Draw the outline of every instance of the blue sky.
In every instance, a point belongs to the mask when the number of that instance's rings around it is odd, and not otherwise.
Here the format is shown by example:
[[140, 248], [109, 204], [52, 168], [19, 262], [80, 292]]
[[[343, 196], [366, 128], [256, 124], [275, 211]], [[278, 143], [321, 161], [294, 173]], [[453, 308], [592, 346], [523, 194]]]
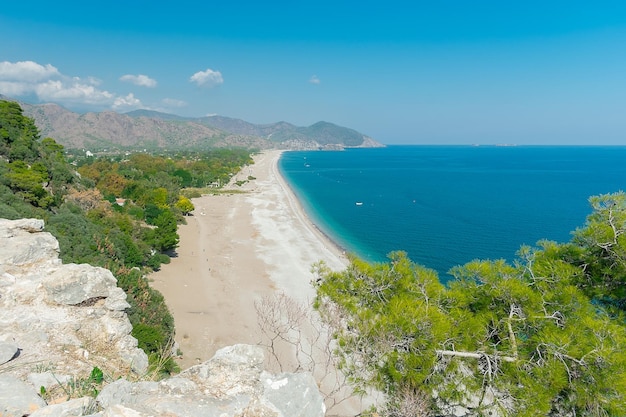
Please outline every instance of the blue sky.
[[463, 144], [469, 143], [566, 144], [626, 144], [626, 1], [510, 1], [325, 1], [224, 2], [180, 0], [175, 2], [136, 1], [76, 2], [33, 1], [4, 3], [0, 9], [0, 93], [32, 103], [55, 102], [75, 111], [128, 110], [146, 108], [187, 116], [222, 115], [259, 123], [284, 121], [303, 126], [323, 120], [350, 127], [386, 143]]

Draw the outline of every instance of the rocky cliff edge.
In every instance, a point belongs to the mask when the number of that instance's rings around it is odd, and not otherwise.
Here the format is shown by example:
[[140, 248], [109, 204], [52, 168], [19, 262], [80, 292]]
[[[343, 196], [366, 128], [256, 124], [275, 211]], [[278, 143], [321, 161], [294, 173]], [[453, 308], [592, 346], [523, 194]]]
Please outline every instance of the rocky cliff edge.
[[[116, 279], [109, 270], [84, 264], [62, 264], [59, 258], [59, 244], [53, 236], [43, 231], [44, 221], [34, 219], [0, 220], [0, 416], [100, 416], [104, 417], [149, 416], [292, 416], [315, 417], [324, 415], [323, 400], [312, 377], [307, 374], [287, 374], [273, 375], [263, 371], [263, 351], [256, 346], [238, 345], [222, 349], [211, 360], [188, 369], [176, 376], [158, 382], [145, 379], [149, 361], [131, 334], [131, 326], [125, 311], [128, 307], [125, 294], [116, 284]], [[79, 387], [92, 376], [94, 368], [115, 380], [96, 392], [92, 390], [83, 397]], [[52, 392], [63, 393], [59, 396], [45, 395]]]

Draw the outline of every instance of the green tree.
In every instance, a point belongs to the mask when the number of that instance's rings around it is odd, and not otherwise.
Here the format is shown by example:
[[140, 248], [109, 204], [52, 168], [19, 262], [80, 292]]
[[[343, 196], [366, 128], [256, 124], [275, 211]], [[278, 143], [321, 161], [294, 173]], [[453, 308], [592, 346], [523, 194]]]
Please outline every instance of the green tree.
[[37, 141], [39, 138], [39, 133], [32, 119], [25, 117], [19, 104], [11, 101], [0, 100], [0, 155], [8, 157], [10, 161], [20, 160], [24, 160], [28, 162], [34, 161], [38, 156], [37, 147]]
[[104, 195], [111, 195], [117, 197], [121, 196], [123, 191], [128, 184], [128, 180], [127, 180], [116, 172], [109, 172], [104, 174], [98, 184], [98, 187]]
[[155, 225], [156, 218], [157, 219], [165, 210], [161, 209], [154, 204], [150, 203], [145, 206], [144, 214], [145, 216], [146, 223], [150, 225]]
[[589, 201], [593, 211], [587, 218], [585, 226], [576, 230], [571, 243], [562, 247], [561, 252], [562, 256], [571, 263], [579, 267], [582, 272], [576, 281], [577, 286], [583, 290], [589, 296], [607, 305], [622, 311], [626, 311], [626, 194], [620, 192], [590, 197]]
[[406, 392], [423, 392], [439, 412], [450, 413], [455, 405], [461, 405], [487, 415], [492, 411], [511, 416], [564, 415], [624, 415], [626, 410], [626, 332], [622, 322], [614, 322], [573, 284], [580, 271], [572, 265], [541, 250], [523, 248], [516, 266], [502, 261], [477, 261], [453, 269], [454, 280], [447, 288], [440, 284], [435, 272], [410, 262], [404, 253], [391, 253], [389, 263], [370, 265], [354, 258], [345, 272], [332, 272], [320, 267], [316, 305], [322, 316], [334, 329], [343, 369], [359, 389], [374, 387], [388, 394], [390, 405], [398, 406]]
[[54, 139], [47, 137], [42, 140], [41, 143], [40, 149], [42, 161], [48, 171], [50, 180], [54, 184], [55, 190], [73, 183], [75, 178], [74, 173], [64, 156], [63, 151], [63, 146], [57, 143]]
[[33, 163], [30, 167], [23, 160], [16, 160], [8, 164], [9, 169], [6, 175], [8, 181], [8, 185], [28, 202], [39, 207], [45, 208], [51, 204], [53, 200], [44, 187], [48, 180], [47, 170], [44, 165], [39, 162]]
[[161, 252], [173, 249], [178, 245], [179, 237], [177, 233], [177, 223], [176, 218], [172, 212], [168, 210], [165, 210], [155, 219], [154, 224], [158, 227], [155, 231], [154, 247]]
[[192, 186], [192, 183], [193, 179], [191, 173], [185, 169], [179, 168], [173, 172], [173, 175], [180, 178], [180, 182], [182, 187], [188, 187]]

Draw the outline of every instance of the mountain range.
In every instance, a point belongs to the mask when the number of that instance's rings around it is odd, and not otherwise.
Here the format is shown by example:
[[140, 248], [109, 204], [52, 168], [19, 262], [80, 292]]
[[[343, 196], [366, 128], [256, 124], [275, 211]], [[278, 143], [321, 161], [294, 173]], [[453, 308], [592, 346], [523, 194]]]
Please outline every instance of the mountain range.
[[[137, 110], [123, 114], [111, 111], [80, 113], [73, 112], [57, 104], [30, 104], [19, 102], [26, 116], [33, 118], [43, 137], [51, 137], [68, 149], [142, 148], [159, 149], [200, 149], [214, 147], [240, 147], [262, 149], [283, 149], [296, 150], [319, 149], [340, 149], [352, 147], [377, 147], [384, 146], [367, 136], [352, 129], [321, 121], [307, 127], [299, 127], [286, 122], [280, 122], [262, 125], [250, 123], [240, 119], [218, 116], [191, 118], [148, 110]], [[0, 99], [13, 100], [1, 95]]]

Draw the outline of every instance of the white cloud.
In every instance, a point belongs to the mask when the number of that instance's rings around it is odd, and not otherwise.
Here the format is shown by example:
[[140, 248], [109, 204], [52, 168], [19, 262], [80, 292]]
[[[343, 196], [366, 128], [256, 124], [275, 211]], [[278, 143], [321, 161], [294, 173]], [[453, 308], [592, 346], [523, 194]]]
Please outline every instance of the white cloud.
[[133, 93], [129, 93], [126, 97], [116, 97], [113, 103], [112, 108], [117, 110], [118, 109], [138, 108], [142, 108], [143, 106], [140, 100], [135, 97]]
[[121, 77], [120, 78], [121, 81], [130, 82], [138, 86], [142, 86], [151, 88], [156, 87], [157, 81], [143, 74], [135, 75], [128, 74]]
[[61, 76], [57, 68], [49, 64], [41, 65], [32, 61], [22, 61], [13, 63], [6, 61], [2, 61], [0, 64], [0, 81], [19, 82], [35, 82], [57, 76]]
[[142, 102], [131, 93], [125, 96], [119, 95], [100, 88], [101, 80], [91, 76], [85, 78], [64, 75], [55, 67], [49, 64], [41, 65], [32, 61], [10, 62], [3, 60], [0, 64], [0, 93], [14, 97], [29, 95], [35, 95], [39, 100], [55, 102], [66, 105], [84, 105], [104, 108], [109, 107], [115, 109], [122, 107], [142, 107]]
[[316, 75], [312, 75], [310, 79], [309, 78], [309, 83], [313, 84], [317, 84], [316, 85], [321, 83], [321, 81]]
[[83, 81], [78, 78], [72, 78], [69, 82], [62, 80], [50, 80], [33, 85], [33, 91], [40, 99], [48, 101], [56, 101], [76, 103], [82, 103], [94, 105], [106, 105], [115, 100], [115, 95], [107, 91], [98, 89], [88, 81]]
[[26, 95], [32, 92], [32, 88], [28, 84], [9, 81], [0, 81], [0, 94], [13, 97], [14, 96], [19, 96]]
[[199, 86], [210, 88], [224, 83], [222, 75], [219, 71], [215, 71], [211, 69], [207, 69], [206, 71], [201, 71], [197, 72], [190, 77], [189, 81], [195, 83]]
[[[96, 86], [102, 84], [102, 80], [92, 76], [88, 76], [86, 82], [92, 85]], [[79, 78], [77, 77], [73, 77], [77, 80], [79, 80]]]
[[169, 107], [174, 107], [179, 108], [184, 107], [188, 105], [188, 103], [182, 100], [174, 99], [170, 98], [166, 98], [162, 100], [162, 104]]

